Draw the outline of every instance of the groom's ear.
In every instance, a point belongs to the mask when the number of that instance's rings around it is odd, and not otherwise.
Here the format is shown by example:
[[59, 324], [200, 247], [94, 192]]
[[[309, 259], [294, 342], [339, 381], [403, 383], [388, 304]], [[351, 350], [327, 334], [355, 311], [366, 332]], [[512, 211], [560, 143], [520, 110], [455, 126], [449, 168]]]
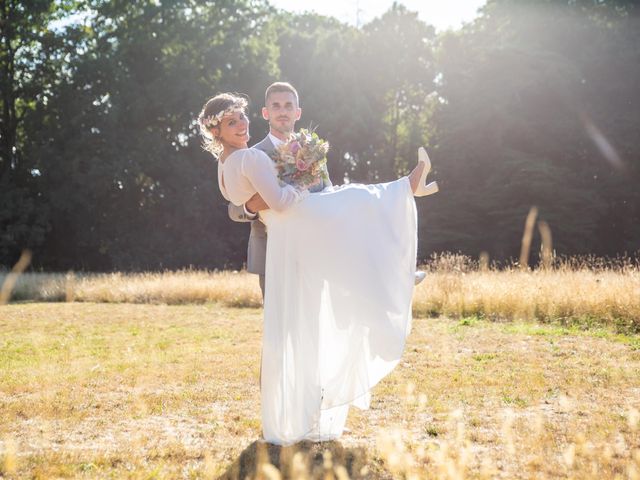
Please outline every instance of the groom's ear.
[[261, 111], [263, 119], [268, 121], [269, 119], [269, 115], [268, 111], [266, 107], [262, 107]]
[[299, 107], [298, 106], [297, 111], [296, 120], [299, 120], [301, 117], [302, 113], [302, 109]]

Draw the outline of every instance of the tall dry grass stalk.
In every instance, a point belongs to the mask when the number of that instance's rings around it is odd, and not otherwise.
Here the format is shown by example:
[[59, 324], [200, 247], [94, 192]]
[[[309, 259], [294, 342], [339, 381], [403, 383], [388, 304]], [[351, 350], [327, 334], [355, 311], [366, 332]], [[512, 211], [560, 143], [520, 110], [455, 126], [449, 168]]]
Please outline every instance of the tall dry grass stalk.
[[477, 263], [465, 256], [448, 254], [434, 257], [424, 268], [428, 270], [427, 280], [417, 288], [414, 297], [414, 309], [423, 315], [464, 317], [475, 316], [493, 319], [551, 321], [570, 323], [609, 325], [628, 331], [640, 332], [640, 265], [627, 257], [608, 261], [592, 257], [560, 259], [553, 266], [549, 260], [545, 260], [546, 267], [535, 270], [523, 269], [516, 265], [501, 269], [484, 267], [486, 260]]
[[[260, 307], [262, 302], [257, 276], [245, 272], [227, 271], [207, 271], [184, 270], [175, 272], [149, 273], [75, 274], [26, 273], [19, 277], [13, 289], [13, 300], [94, 302], [101, 303], [152, 303], [175, 304], [218, 302], [224, 305], [234, 307]], [[0, 273], [0, 282], [4, 279]]]
[[[627, 450], [638, 438], [637, 416], [639, 412], [632, 407], [619, 414], [628, 418], [629, 426], [616, 434], [610, 443], [598, 446], [599, 440], [586, 437], [581, 431], [579, 421], [572, 425], [576, 430], [565, 437], [560, 445], [553, 444], [554, 428], [542, 414], [526, 415], [508, 408], [500, 410], [499, 415], [503, 418], [498, 440], [490, 449], [483, 449], [483, 455], [478, 455], [479, 447], [463, 411], [459, 409], [450, 412], [446, 429], [450, 433], [446, 439], [433, 439], [425, 441], [414, 433], [402, 428], [382, 430], [377, 435], [376, 450], [396, 478], [415, 479], [435, 478], [445, 480], [512, 478], [542, 479], [546, 478], [603, 479], [640, 479], [640, 449]], [[505, 465], [521, 464], [517, 476], [511, 476], [516, 472], [505, 472]], [[416, 419], [426, 408], [414, 405], [413, 410]], [[570, 405], [566, 409], [567, 414], [575, 413]], [[614, 465], [614, 458], [623, 459], [619, 464]]]
[[538, 212], [537, 207], [533, 206], [530, 210], [525, 221], [525, 225], [521, 242], [520, 264], [521, 268], [526, 269], [528, 266], [531, 244], [533, 237], [533, 232]]
[[[605, 260], [593, 257], [558, 259], [552, 259], [549, 252], [544, 254], [541, 269], [532, 270], [517, 264], [500, 267], [490, 265], [486, 254], [477, 261], [465, 256], [452, 254], [434, 255], [422, 268], [428, 272], [427, 279], [417, 287], [414, 296], [414, 313], [423, 316], [483, 317], [493, 319], [519, 319], [589, 325], [608, 325], [628, 331], [640, 332], [640, 265], [628, 258]], [[232, 307], [259, 307], [262, 303], [257, 277], [245, 272], [184, 270], [164, 273], [64, 274], [27, 273], [18, 278], [13, 289], [13, 300], [96, 302], [103, 303], [152, 303], [175, 304], [215, 302]]]
[[29, 250], [22, 251], [22, 253], [18, 261], [9, 274], [4, 277], [0, 283], [0, 305], [6, 304], [10, 300], [13, 289], [19, 277], [26, 269], [31, 262], [32, 254]]

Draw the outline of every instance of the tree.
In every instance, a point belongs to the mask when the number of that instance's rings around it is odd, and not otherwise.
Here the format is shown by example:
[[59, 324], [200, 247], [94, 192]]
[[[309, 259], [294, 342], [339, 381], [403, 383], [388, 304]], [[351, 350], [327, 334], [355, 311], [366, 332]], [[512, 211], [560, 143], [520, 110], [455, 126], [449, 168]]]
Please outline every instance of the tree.
[[434, 91], [435, 68], [433, 55], [434, 29], [418, 19], [417, 14], [395, 3], [386, 13], [363, 27], [363, 36], [361, 40], [362, 76], [360, 85], [365, 85], [369, 95], [375, 99], [372, 111], [381, 118], [380, 132], [383, 143], [378, 145], [374, 155], [376, 160], [372, 169], [373, 179], [393, 179], [400, 173], [405, 173], [415, 164], [417, 148], [428, 143], [430, 130], [429, 123], [432, 107], [431, 95]]
[[[630, 245], [637, 223], [631, 214], [625, 221], [627, 232], [624, 242], [596, 242], [603, 221], [611, 212], [607, 205], [614, 198], [620, 196], [628, 201], [638, 197], [631, 188], [620, 185], [620, 172], [603, 158], [587, 125], [590, 118], [597, 123], [611, 140], [613, 130], [606, 128], [603, 121], [629, 115], [639, 122], [636, 114], [625, 108], [599, 116], [592, 110], [599, 100], [588, 91], [595, 78], [588, 73], [596, 61], [608, 58], [599, 49], [610, 43], [606, 36], [628, 35], [625, 20], [608, 7], [607, 13], [617, 19], [613, 27], [599, 23], [602, 13], [601, 5], [569, 2], [550, 2], [496, 1], [488, 4], [482, 17], [461, 32], [443, 35], [438, 57], [440, 106], [432, 119], [438, 131], [436, 137], [438, 168], [443, 190], [453, 193], [439, 199], [429, 218], [431, 232], [428, 249], [459, 249], [471, 255], [485, 249], [498, 258], [516, 257], [524, 218], [531, 205], [538, 205], [541, 215], [551, 226], [558, 251], [564, 253], [588, 253], [614, 254]], [[605, 88], [606, 82], [622, 82], [627, 89], [636, 89], [638, 75], [621, 78], [622, 71], [615, 67], [598, 87]]]
[[36, 247], [43, 243], [47, 227], [47, 210], [39, 193], [39, 175], [32, 158], [25, 154], [31, 140], [40, 133], [37, 106], [48, 101], [52, 89], [64, 76], [62, 65], [66, 56], [70, 54], [69, 44], [50, 25], [61, 18], [74, 7], [75, 1], [30, 0], [26, 1], [0, 0], [0, 111], [0, 203], [3, 207], [0, 211], [0, 264], [13, 264], [22, 248]]
[[264, 29], [265, 5], [251, 1], [185, 2], [93, 2], [90, 23], [90, 41], [85, 53], [68, 66], [74, 73], [70, 82], [60, 86], [47, 108], [47, 137], [42, 139], [33, 155], [41, 160], [39, 165], [48, 202], [57, 205], [51, 219], [52, 230], [42, 254], [51, 268], [120, 269], [175, 268], [192, 264], [211, 267], [240, 264], [245, 258], [239, 243], [246, 242], [243, 225], [232, 225], [226, 217], [226, 203], [217, 191], [214, 159], [202, 150], [195, 120], [204, 101], [218, 91], [231, 90], [250, 91], [267, 82], [274, 64], [270, 42], [257, 42], [254, 35], [270, 34]]

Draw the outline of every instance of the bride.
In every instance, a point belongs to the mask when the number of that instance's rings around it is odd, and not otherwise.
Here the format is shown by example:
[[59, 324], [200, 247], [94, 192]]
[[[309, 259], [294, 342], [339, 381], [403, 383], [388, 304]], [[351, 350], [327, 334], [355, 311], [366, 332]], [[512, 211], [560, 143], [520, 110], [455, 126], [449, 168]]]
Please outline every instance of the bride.
[[240, 206], [256, 193], [260, 194], [270, 208], [259, 213], [268, 230], [261, 389], [262, 433], [267, 442], [284, 445], [304, 440], [323, 441], [337, 438], [342, 434], [350, 405], [368, 409], [371, 389], [398, 364], [411, 326], [411, 309], [417, 246], [417, 221], [414, 197], [437, 192], [435, 182], [425, 187], [425, 178], [431, 166], [426, 152], [420, 148], [418, 164], [409, 175], [392, 182], [373, 185], [351, 184], [312, 193], [289, 186], [280, 187], [273, 161], [261, 151], [247, 147], [249, 128], [245, 99], [231, 94], [219, 94], [205, 104], [198, 119], [205, 146], [218, 160], [218, 181], [223, 197]]

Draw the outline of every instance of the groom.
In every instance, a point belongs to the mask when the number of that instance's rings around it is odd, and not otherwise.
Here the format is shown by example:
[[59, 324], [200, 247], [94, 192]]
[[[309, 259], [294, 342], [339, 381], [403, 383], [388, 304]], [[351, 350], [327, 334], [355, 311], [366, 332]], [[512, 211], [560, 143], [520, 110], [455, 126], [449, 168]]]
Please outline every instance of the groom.
[[[285, 142], [294, 130], [296, 121], [300, 119], [302, 111], [299, 105], [299, 97], [297, 91], [289, 82], [275, 82], [266, 89], [265, 96], [265, 105], [262, 109], [262, 117], [269, 122], [269, 132], [265, 138], [253, 146], [269, 155], [281, 144]], [[229, 218], [238, 222], [251, 222], [251, 230], [248, 244], [247, 271], [258, 275], [263, 299], [265, 290], [265, 273], [267, 234], [265, 226], [258, 218], [258, 212], [269, 208], [260, 195], [256, 194], [240, 207], [229, 202], [228, 209]], [[415, 285], [423, 281], [426, 276], [425, 272], [415, 271]], [[333, 186], [329, 179], [322, 184], [322, 188]]]
[[[269, 155], [293, 133], [296, 121], [300, 119], [302, 111], [299, 105], [299, 98], [296, 89], [290, 84], [286, 82], [275, 82], [266, 89], [265, 96], [265, 105], [262, 109], [262, 117], [269, 122], [269, 132], [263, 140], [253, 146]], [[251, 221], [251, 231], [248, 244], [247, 271], [251, 273], [258, 274], [260, 287], [264, 298], [265, 271], [267, 236], [265, 226], [257, 217], [258, 212], [269, 208], [259, 194], [256, 194], [242, 206], [236, 206], [229, 202], [228, 211], [229, 217], [233, 220], [239, 222]], [[332, 185], [330, 180], [323, 183], [322, 188]]]

